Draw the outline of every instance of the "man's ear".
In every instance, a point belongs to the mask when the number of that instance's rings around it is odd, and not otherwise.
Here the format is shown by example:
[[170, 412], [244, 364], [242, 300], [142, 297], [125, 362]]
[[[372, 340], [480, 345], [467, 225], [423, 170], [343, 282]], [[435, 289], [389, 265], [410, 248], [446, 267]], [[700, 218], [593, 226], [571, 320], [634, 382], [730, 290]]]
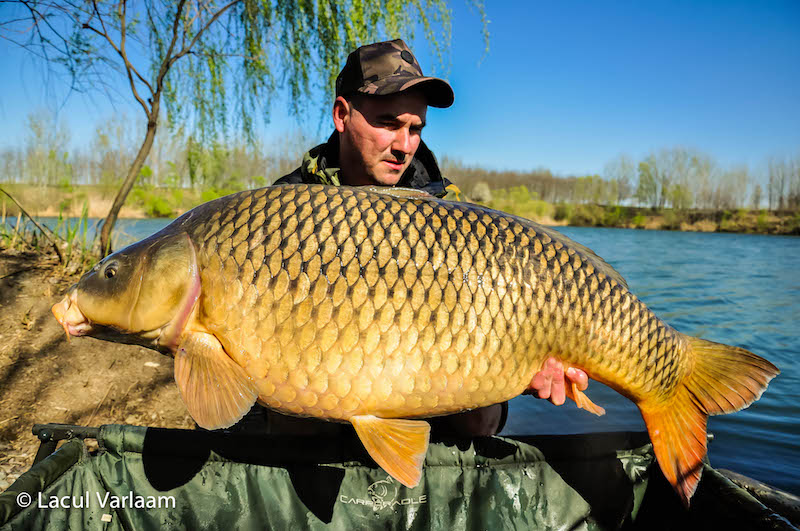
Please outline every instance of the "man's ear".
[[344, 132], [346, 125], [350, 118], [350, 109], [351, 107], [348, 101], [343, 98], [344, 97], [338, 96], [334, 102], [332, 112], [334, 125], [337, 132], [342, 133]]

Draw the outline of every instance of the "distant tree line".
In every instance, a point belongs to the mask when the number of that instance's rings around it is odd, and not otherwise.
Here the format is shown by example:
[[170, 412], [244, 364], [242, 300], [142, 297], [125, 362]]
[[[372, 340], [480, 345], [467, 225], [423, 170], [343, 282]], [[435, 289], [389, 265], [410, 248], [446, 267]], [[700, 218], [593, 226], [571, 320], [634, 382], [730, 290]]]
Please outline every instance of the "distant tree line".
[[657, 208], [698, 209], [768, 208], [772, 210], [800, 210], [800, 153], [793, 158], [772, 158], [766, 166], [766, 176], [753, 173], [745, 166], [723, 167], [709, 155], [691, 148], [675, 147], [651, 152], [638, 162], [628, 155], [621, 154], [607, 163], [602, 174], [579, 176], [555, 176], [547, 169], [539, 168], [527, 172], [492, 170], [476, 166], [469, 166], [445, 156], [442, 161], [442, 172], [463, 189], [468, 196], [478, 187], [476, 195], [483, 196], [487, 185], [491, 189], [505, 189], [524, 186], [539, 199], [552, 203], [627, 205]]
[[[115, 117], [98, 124], [90, 142], [84, 147], [70, 150], [70, 132], [66, 125], [57, 121], [51, 113], [41, 111], [28, 115], [27, 134], [21, 146], [0, 148], [0, 182], [21, 183], [43, 186], [97, 185], [107, 190], [109, 196], [113, 196], [136, 154], [137, 140], [131, 132], [141, 129], [124, 117]], [[202, 142], [178, 130], [164, 133], [154, 145], [137, 182], [139, 187], [171, 187], [210, 190], [227, 193], [244, 189], [264, 186], [297, 167], [303, 154], [312, 143], [300, 135], [284, 135], [278, 142], [248, 141], [243, 140]]]

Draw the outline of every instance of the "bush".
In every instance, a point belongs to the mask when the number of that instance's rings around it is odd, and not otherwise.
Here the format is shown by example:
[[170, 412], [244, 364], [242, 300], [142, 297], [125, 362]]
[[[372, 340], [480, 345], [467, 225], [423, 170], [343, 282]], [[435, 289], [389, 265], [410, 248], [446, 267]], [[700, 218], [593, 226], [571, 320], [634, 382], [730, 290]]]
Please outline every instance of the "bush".
[[622, 226], [625, 218], [627, 218], [626, 211], [622, 207], [618, 206], [614, 206], [606, 210], [603, 216], [602, 225], [608, 227], [617, 227]]
[[155, 195], [151, 195], [147, 200], [144, 206], [145, 214], [149, 217], [173, 217], [173, 209], [169, 202], [165, 198]]
[[679, 230], [684, 217], [673, 209], [663, 211], [663, 223], [662, 228], [669, 230]]
[[201, 196], [201, 200], [203, 203], [234, 193], [239, 190], [234, 189], [222, 188], [211, 187], [202, 191]]
[[767, 228], [767, 212], [765, 209], [761, 209], [757, 215], [756, 224], [759, 232], [766, 232]]
[[574, 205], [565, 203], [561, 203], [556, 205], [555, 210], [554, 219], [558, 221], [562, 221], [564, 220], [568, 221], [572, 218], [574, 211]]
[[571, 218], [568, 219], [569, 224], [579, 226], [598, 226], [602, 225], [604, 214], [603, 208], [598, 205], [577, 205]]
[[632, 219], [632, 223], [635, 228], [642, 229], [645, 227], [647, 219], [646, 218], [643, 214], [638, 214]]
[[148, 186], [149, 187], [135, 187], [131, 194], [132, 203], [143, 209], [146, 217], [172, 217], [174, 214], [174, 208], [170, 201], [164, 196], [166, 192], [165, 190], [156, 189]]

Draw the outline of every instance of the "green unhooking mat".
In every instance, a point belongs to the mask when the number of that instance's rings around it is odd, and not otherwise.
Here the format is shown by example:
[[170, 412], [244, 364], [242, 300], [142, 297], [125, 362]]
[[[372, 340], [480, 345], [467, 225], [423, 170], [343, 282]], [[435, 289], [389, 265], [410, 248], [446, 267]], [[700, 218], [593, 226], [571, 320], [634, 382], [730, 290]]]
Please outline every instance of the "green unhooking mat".
[[652, 450], [645, 433], [624, 433], [504, 438], [478, 438], [471, 441], [442, 441], [431, 444], [420, 484], [414, 488], [404, 487], [391, 478], [370, 459], [354, 435], [336, 438], [251, 435], [108, 425], [99, 431], [100, 452], [90, 456], [82, 440], [72, 439], [21, 477], [0, 498], [0, 526], [4, 529], [100, 529], [105, 530], [194, 529], [514, 529], [602, 529], [625, 528], [668, 529], [698, 525], [715, 527], [763, 526], [779, 530], [789, 524], [707, 466], [691, 509], [686, 512], [654, 464]]

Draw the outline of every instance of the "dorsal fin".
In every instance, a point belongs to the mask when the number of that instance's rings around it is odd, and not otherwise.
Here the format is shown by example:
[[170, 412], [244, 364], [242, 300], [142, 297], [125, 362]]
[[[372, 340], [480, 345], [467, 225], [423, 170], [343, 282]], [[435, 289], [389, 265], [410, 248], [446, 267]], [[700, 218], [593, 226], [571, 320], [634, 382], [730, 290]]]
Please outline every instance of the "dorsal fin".
[[387, 195], [397, 198], [414, 199], [424, 199], [422, 200], [436, 199], [436, 197], [425, 191], [417, 189], [400, 187], [391, 187], [375, 185], [356, 187], [354, 190]]

